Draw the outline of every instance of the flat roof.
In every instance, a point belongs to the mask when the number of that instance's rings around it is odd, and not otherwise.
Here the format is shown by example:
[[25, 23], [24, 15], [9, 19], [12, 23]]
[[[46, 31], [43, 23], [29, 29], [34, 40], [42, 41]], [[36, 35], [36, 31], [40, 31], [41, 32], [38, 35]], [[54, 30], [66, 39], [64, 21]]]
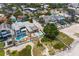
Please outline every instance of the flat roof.
[[12, 29], [17, 30], [18, 30], [22, 27], [26, 27], [30, 33], [31, 32], [34, 30], [38, 29], [34, 24], [29, 22], [29, 21], [25, 22], [16, 22], [12, 24]]

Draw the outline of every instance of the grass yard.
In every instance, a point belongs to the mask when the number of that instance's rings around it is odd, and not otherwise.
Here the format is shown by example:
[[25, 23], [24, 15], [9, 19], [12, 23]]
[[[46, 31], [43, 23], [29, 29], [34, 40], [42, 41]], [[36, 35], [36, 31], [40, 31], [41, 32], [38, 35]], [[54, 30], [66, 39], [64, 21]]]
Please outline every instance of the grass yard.
[[0, 42], [0, 48], [3, 48], [4, 46], [4, 42]]
[[56, 49], [62, 50], [63, 48], [63, 51], [66, 47], [64, 44], [59, 41], [57, 43], [52, 46]]
[[74, 39], [61, 32], [60, 32], [58, 36], [58, 38], [62, 38], [59, 40], [62, 40], [65, 44], [69, 46], [74, 40]]
[[50, 49], [54, 50], [52, 49], [54, 46], [54, 49], [59, 49], [59, 50], [63, 48], [63, 50], [66, 46], [58, 40], [56, 39], [53, 40], [52, 38], [52, 40], [48, 38], [44, 37], [42, 40], [42, 42], [46, 45], [47, 45], [48, 48], [50, 52], [52, 50]]
[[[4, 56], [5, 52], [4, 54], [4, 50], [0, 50], [0, 56]], [[0, 48], [3, 48], [4, 47], [4, 43], [2, 42], [0, 42]]]
[[0, 50], [0, 56], [4, 56], [5, 53], [4, 50]]
[[25, 47], [27, 48], [25, 48], [18, 53], [19, 56], [31, 56], [31, 46], [29, 45], [27, 46]]
[[9, 55], [14, 56], [18, 56], [18, 52], [16, 51], [14, 51]]

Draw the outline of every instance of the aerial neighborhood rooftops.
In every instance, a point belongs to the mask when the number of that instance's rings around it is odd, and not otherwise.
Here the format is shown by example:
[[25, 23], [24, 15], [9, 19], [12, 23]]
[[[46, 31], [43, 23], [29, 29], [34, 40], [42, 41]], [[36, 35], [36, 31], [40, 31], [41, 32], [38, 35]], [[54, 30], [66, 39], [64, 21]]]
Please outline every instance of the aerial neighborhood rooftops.
[[59, 15], [66, 17], [70, 17], [72, 16], [66, 13], [59, 13]]
[[16, 22], [12, 24], [12, 27], [14, 30], [18, 30], [22, 27], [26, 27], [26, 28], [29, 32], [33, 32], [38, 29], [34, 24], [27, 21], [28, 22]]

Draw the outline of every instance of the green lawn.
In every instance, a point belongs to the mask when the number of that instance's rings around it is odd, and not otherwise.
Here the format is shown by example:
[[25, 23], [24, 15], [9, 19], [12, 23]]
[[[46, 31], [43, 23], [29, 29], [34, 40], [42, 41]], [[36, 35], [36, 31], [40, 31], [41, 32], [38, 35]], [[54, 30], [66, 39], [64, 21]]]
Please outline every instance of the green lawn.
[[56, 49], [62, 50], [60, 49], [65, 49], [66, 47], [64, 44], [59, 41], [57, 43], [52, 46]]
[[25, 48], [19, 52], [18, 53], [19, 56], [31, 56], [31, 46], [29, 45], [27, 46], [25, 47], [27, 48]]
[[48, 47], [50, 51], [51, 47], [54, 47], [55, 49], [59, 49], [63, 48], [63, 50], [66, 46], [58, 40], [56, 39], [53, 40], [52, 38], [52, 40], [48, 38], [44, 37], [42, 40], [42, 42], [48, 46]]
[[27, 46], [22, 50], [18, 52], [17, 51], [13, 51], [11, 54], [11, 56], [31, 56], [31, 46], [29, 45]]
[[14, 51], [9, 55], [14, 56], [18, 56], [18, 52], [16, 51]]
[[4, 46], [4, 42], [0, 42], [0, 48], [3, 48]]
[[58, 36], [57, 37], [62, 39], [59, 40], [61, 40], [67, 45], [69, 45], [75, 40], [71, 38], [65, 34], [61, 32], [60, 32]]
[[[4, 50], [0, 50], [0, 56], [4, 56]], [[2, 42], [0, 42], [0, 48], [3, 48], [4, 47], [4, 43]]]
[[0, 56], [4, 56], [5, 52], [4, 54], [4, 50], [0, 50]]

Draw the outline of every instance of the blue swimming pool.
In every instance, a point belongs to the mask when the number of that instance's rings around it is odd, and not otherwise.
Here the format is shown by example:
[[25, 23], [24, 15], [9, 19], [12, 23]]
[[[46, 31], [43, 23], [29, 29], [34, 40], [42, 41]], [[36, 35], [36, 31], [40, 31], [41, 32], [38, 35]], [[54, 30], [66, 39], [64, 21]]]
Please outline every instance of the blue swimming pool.
[[16, 40], [19, 41], [23, 39], [23, 38], [27, 36], [25, 32], [21, 32], [17, 31], [16, 36]]
[[23, 35], [16, 37], [16, 40], [19, 41], [23, 39], [24, 36], [25, 38], [25, 35]]

